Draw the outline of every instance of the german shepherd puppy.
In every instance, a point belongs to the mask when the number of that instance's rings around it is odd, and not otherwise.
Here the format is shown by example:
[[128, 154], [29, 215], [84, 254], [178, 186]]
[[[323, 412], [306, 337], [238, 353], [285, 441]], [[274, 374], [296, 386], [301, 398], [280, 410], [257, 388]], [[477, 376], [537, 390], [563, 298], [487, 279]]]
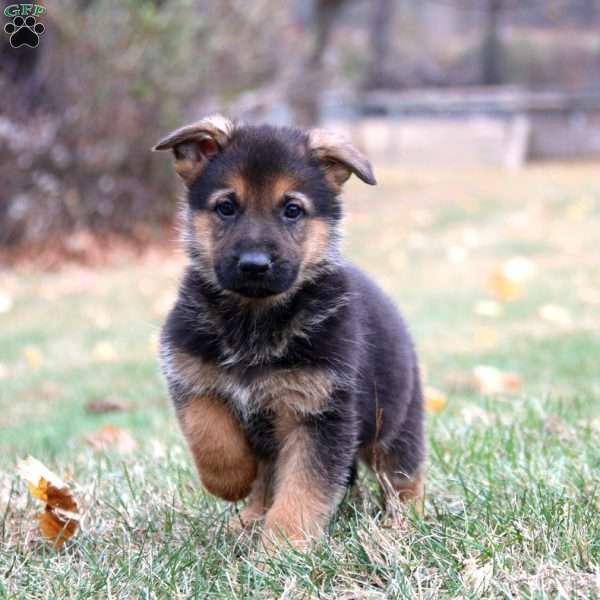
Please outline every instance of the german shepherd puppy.
[[385, 481], [384, 490], [403, 499], [419, 497], [422, 488], [421, 467], [424, 455], [422, 395], [415, 349], [405, 325], [394, 305], [366, 275], [340, 257], [341, 187], [352, 173], [370, 186], [376, 183], [369, 161], [346, 140], [330, 132], [238, 124], [216, 115], [176, 130], [156, 145], [155, 150], [173, 149], [176, 170], [187, 186], [183, 231], [189, 261], [175, 302], [161, 335], [161, 365], [182, 427], [203, 484], [209, 492], [230, 502], [250, 498], [240, 517], [242, 525], [262, 520], [265, 543], [285, 539], [300, 547], [320, 534], [355, 476], [360, 458]]

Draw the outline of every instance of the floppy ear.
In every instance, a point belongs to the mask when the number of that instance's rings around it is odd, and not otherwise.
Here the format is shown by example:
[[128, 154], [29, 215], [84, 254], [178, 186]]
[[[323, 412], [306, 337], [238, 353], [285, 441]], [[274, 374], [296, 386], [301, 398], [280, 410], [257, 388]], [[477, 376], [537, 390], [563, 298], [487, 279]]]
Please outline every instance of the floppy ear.
[[337, 132], [320, 129], [314, 129], [308, 132], [308, 144], [311, 152], [320, 162], [325, 171], [326, 178], [336, 192], [340, 191], [344, 182], [353, 174], [369, 185], [375, 185], [376, 181], [369, 161], [364, 154], [354, 147], [346, 137]]
[[201, 172], [209, 160], [221, 151], [227, 144], [235, 128], [234, 122], [220, 115], [213, 115], [191, 124], [175, 130], [159, 142], [153, 149], [154, 151], [172, 149], [175, 159], [175, 170], [185, 183], [189, 187]]

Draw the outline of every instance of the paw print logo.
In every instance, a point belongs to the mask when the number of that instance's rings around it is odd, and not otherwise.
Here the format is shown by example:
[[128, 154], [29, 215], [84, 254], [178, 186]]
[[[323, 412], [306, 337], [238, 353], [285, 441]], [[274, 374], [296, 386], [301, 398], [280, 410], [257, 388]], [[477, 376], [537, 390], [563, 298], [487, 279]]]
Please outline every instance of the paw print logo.
[[5, 33], [10, 35], [10, 43], [13, 48], [17, 48], [24, 45], [34, 48], [38, 46], [39, 42], [39, 36], [43, 34], [45, 30], [44, 24], [37, 22], [35, 17], [30, 15], [25, 18], [18, 16], [14, 17], [13, 21], [6, 24], [4, 28]]

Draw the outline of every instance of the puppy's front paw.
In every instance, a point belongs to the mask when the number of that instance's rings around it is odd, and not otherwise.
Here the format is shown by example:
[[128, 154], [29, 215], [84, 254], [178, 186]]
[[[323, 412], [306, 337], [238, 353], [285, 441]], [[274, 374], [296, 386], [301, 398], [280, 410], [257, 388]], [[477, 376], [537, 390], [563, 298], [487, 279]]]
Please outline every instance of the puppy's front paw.
[[260, 524], [264, 519], [264, 512], [259, 510], [250, 504], [232, 517], [228, 523], [229, 529], [235, 532], [253, 528]]
[[284, 511], [272, 510], [267, 513], [262, 536], [262, 541], [264, 546], [269, 552], [278, 547], [290, 546], [302, 552], [307, 551], [311, 544], [319, 538], [322, 532], [322, 528], [321, 519], [317, 519], [316, 514], [312, 517], [305, 514], [303, 516], [302, 511], [294, 513]]

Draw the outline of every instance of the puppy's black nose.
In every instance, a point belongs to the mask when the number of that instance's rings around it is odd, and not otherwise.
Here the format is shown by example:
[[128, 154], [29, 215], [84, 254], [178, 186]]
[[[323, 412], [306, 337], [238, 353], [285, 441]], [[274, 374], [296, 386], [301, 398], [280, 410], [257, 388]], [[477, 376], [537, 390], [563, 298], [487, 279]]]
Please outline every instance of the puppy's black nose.
[[246, 252], [241, 255], [238, 262], [238, 269], [243, 275], [255, 277], [265, 275], [271, 268], [272, 263], [270, 258], [266, 253], [258, 251], [249, 251], [251, 252]]

